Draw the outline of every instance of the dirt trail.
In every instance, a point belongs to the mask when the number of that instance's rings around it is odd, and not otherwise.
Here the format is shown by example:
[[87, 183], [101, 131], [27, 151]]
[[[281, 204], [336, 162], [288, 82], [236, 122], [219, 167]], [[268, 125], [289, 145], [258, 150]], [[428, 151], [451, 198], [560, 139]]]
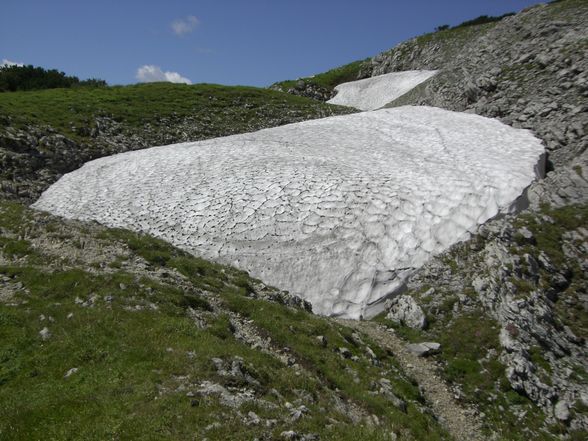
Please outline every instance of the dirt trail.
[[337, 322], [366, 334], [381, 346], [392, 351], [404, 370], [412, 376], [418, 383], [438, 420], [457, 441], [487, 441], [489, 437], [481, 433], [482, 422], [473, 409], [469, 409], [457, 403], [443, 380], [435, 371], [435, 367], [426, 359], [417, 357], [405, 349], [406, 343], [391, 333], [383, 326], [373, 322], [337, 319]]

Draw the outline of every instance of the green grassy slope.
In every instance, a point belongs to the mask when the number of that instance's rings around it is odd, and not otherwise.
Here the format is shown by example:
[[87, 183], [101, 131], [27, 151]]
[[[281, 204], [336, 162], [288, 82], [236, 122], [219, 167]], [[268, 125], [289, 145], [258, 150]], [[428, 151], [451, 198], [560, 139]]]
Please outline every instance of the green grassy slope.
[[296, 86], [298, 81], [302, 81], [306, 84], [315, 86], [323, 89], [327, 91], [331, 91], [339, 84], [351, 81], [357, 80], [361, 70], [367, 60], [359, 60], [310, 77], [301, 78], [300, 80], [289, 80], [278, 82], [269, 87], [273, 89], [280, 90], [286, 92], [290, 89]]
[[[16, 203], [2, 202], [0, 206], [0, 417], [0, 438], [4, 440], [67, 439], [199, 439], [224, 440], [279, 439], [284, 431], [318, 435], [322, 440], [385, 440], [393, 432], [406, 440], [440, 440], [449, 438], [425, 409], [425, 404], [416, 385], [398, 366], [393, 356], [353, 331], [295, 306], [286, 294], [266, 287], [243, 272], [192, 257], [158, 240], [121, 230], [108, 230], [97, 225], [66, 221], [30, 210]], [[395, 396], [406, 403], [406, 409], [379, 392], [376, 382], [388, 378]], [[204, 391], [207, 384], [217, 389]], [[350, 351], [342, 356], [340, 347]], [[368, 345], [377, 358], [368, 353]]]
[[147, 124], [159, 125], [163, 119], [189, 117], [195, 121], [218, 122], [213, 128], [209, 126], [202, 136], [219, 136], [251, 129], [250, 124], [263, 126], [264, 118], [282, 118], [285, 123], [293, 116], [308, 119], [335, 113], [344, 113], [343, 109], [332, 106], [321, 105], [301, 97], [281, 94], [275, 91], [250, 87], [227, 86], [208, 84], [189, 85], [165, 83], [152, 83], [127, 86], [118, 86], [102, 88], [56, 89], [37, 91], [0, 93], [0, 114], [4, 117], [0, 122], [0, 127], [8, 125], [7, 117], [11, 126], [24, 127], [31, 125], [49, 125], [63, 134], [77, 138], [89, 138], [83, 134], [95, 125], [95, 118], [102, 116], [110, 118], [128, 128], [142, 129]]

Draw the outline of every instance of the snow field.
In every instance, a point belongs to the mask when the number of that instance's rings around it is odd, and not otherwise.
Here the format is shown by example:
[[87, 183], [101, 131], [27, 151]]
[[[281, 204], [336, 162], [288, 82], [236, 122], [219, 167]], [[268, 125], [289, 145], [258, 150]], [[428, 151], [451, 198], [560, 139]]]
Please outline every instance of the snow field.
[[127, 228], [159, 237], [195, 254], [244, 269], [265, 282], [308, 299], [316, 313], [354, 318], [373, 315], [381, 310], [385, 297], [402, 287], [405, 277], [431, 257], [464, 238], [480, 224], [510, 207], [534, 179], [544, 150], [542, 144], [527, 131], [514, 129], [490, 118], [426, 107], [403, 107], [303, 122], [247, 134], [140, 150], [98, 159], [61, 178], [43, 194], [33, 207], [65, 217], [97, 221], [111, 227]]

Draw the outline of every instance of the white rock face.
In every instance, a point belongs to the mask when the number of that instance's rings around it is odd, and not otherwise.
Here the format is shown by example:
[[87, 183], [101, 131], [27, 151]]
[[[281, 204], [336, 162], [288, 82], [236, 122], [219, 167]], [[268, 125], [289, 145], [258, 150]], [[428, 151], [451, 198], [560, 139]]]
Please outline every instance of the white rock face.
[[328, 101], [329, 103], [353, 107], [362, 110], [374, 110], [380, 108], [406, 93], [418, 85], [436, 74], [437, 71], [416, 70], [412, 71], [395, 72], [374, 77], [341, 84], [334, 88], [338, 92], [335, 97]]
[[157, 236], [193, 253], [241, 268], [268, 283], [311, 300], [315, 312], [356, 318], [381, 312], [386, 296], [401, 287], [406, 276], [433, 255], [467, 236], [467, 232], [510, 206], [535, 177], [535, 168], [543, 152], [542, 144], [527, 131], [514, 129], [489, 118], [425, 107], [405, 107], [309, 121], [242, 135], [140, 150], [98, 159], [59, 179], [33, 206], [67, 218], [96, 221], [112, 227], [121, 227]]

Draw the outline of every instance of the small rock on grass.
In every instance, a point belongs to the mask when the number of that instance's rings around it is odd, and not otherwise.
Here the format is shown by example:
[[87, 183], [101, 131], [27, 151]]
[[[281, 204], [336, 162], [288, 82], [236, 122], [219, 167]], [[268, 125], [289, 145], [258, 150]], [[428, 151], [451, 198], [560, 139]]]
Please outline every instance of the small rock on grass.
[[43, 341], [46, 341], [50, 339], [52, 335], [50, 331], [47, 327], [44, 327], [39, 333], [40, 336]]
[[342, 347], [341, 347], [337, 349], [337, 351], [343, 358], [347, 358], [348, 359], [352, 357], [352, 353], [351, 352], [348, 348]]
[[327, 338], [324, 336], [321, 335], [316, 337], [317, 340], [322, 347], [327, 347], [328, 343]]
[[422, 357], [437, 353], [440, 351], [441, 345], [435, 342], [424, 342], [420, 343], [410, 344], [406, 346], [406, 349], [417, 356]]
[[64, 376], [64, 378], [68, 378], [69, 377], [75, 373], [78, 372], [79, 369], [74, 367], [74, 368], [69, 369]]

